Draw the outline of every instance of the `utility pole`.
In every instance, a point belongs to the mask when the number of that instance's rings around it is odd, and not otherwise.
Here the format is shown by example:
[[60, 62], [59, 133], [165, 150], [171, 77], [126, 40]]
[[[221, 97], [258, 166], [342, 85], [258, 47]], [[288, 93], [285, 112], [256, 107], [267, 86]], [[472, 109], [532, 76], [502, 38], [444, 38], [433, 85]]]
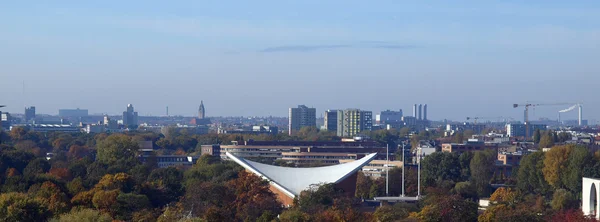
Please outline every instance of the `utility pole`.
[[401, 196], [404, 197], [405, 195], [405, 145], [403, 141], [402, 144], [402, 191]]
[[421, 160], [421, 150], [422, 149], [418, 148], [419, 149], [417, 153], [418, 165], [418, 189], [417, 200], [420, 199], [420, 176]]
[[385, 167], [386, 171], [386, 196], [389, 196], [389, 144], [386, 144], [386, 163]]

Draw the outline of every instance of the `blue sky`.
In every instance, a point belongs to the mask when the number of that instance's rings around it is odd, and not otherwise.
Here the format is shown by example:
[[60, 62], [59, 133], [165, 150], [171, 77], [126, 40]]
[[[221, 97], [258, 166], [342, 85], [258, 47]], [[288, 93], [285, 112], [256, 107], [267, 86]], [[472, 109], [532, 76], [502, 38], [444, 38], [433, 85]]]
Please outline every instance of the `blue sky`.
[[[0, 10], [0, 102], [9, 106], [4, 111], [22, 112], [24, 105], [35, 105], [41, 113], [57, 113], [59, 108], [87, 108], [92, 113], [119, 113], [131, 102], [142, 115], [163, 115], [167, 105], [171, 114], [194, 115], [201, 100], [206, 104], [208, 115], [287, 115], [287, 108], [302, 104], [315, 107], [321, 112], [327, 109], [358, 108], [370, 110], [403, 109], [408, 113], [412, 103], [428, 103], [430, 118], [463, 120], [465, 116], [505, 116], [522, 117], [522, 110], [512, 108], [511, 103], [538, 102], [583, 102], [585, 118], [598, 118], [597, 86], [600, 81], [600, 1], [484, 1], [310, 1], [99, 1], [95, 2], [63, 1], [28, 3], [17, 1], [2, 3]], [[556, 111], [567, 107], [538, 107], [533, 117], [557, 117]], [[575, 112], [562, 116], [574, 118]], [[25, 80], [25, 94], [21, 91]]]

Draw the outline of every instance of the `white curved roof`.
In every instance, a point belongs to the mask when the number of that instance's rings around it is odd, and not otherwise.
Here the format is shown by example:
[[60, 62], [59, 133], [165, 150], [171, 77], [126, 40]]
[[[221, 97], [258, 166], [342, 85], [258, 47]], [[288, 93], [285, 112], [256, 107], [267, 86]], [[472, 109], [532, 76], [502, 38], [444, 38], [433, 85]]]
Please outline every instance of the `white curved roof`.
[[324, 183], [338, 183], [357, 171], [374, 159], [377, 154], [375, 153], [370, 154], [358, 160], [352, 162], [330, 166], [309, 168], [299, 168], [283, 167], [259, 163], [241, 158], [227, 152], [226, 155], [240, 165], [265, 179], [269, 180], [271, 184], [292, 198], [300, 194], [301, 191], [308, 189], [310, 185]]

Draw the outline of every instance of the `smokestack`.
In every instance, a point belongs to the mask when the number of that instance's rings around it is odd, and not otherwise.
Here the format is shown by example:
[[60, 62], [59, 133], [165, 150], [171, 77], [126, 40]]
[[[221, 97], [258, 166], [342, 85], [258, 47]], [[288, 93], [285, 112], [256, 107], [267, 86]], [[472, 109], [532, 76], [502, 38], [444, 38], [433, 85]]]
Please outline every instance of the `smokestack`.
[[427, 105], [426, 103], [423, 107], [423, 120], [427, 120]]
[[166, 115], [168, 118], [169, 114], [169, 109], [167, 105], [166, 107]]
[[579, 108], [578, 111], [579, 111], [578, 114], [578, 125], [581, 126], [582, 126], [582, 108], [581, 103], [578, 108]]
[[416, 118], [417, 118], [417, 104], [414, 104], [413, 107], [413, 117]]
[[422, 120], [422, 104], [419, 104], [418, 107], [418, 120]]

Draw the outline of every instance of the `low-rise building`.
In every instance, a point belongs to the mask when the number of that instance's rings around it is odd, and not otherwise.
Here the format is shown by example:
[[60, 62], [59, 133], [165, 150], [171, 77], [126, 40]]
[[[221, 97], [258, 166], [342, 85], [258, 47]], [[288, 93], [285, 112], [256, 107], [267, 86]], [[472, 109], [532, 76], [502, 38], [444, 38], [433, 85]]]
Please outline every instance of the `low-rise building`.
[[477, 151], [481, 151], [489, 149], [493, 149], [497, 151], [498, 145], [499, 144], [491, 143], [487, 143], [476, 140], [471, 140], [471, 139], [465, 143], [460, 144], [454, 143], [448, 143], [442, 144], [442, 152], [456, 152], [460, 154], [464, 152]]

